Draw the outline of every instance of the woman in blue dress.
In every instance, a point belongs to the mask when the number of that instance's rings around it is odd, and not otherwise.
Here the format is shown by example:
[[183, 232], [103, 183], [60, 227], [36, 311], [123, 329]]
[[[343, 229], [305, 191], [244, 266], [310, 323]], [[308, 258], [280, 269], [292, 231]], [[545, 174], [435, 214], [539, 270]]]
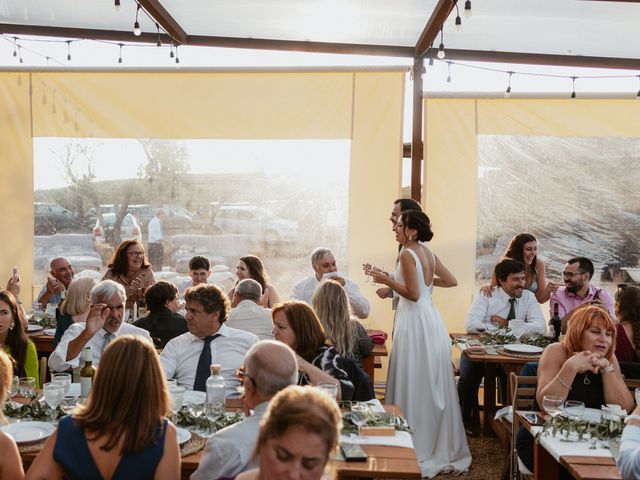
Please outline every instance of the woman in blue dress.
[[164, 418], [169, 409], [170, 402], [166, 383], [157, 352], [151, 344], [140, 337], [122, 336], [112, 341], [102, 356], [92, 389], [84, 405], [77, 406], [72, 414], [61, 419], [56, 432], [49, 438], [27, 474], [27, 478], [37, 479], [41, 478], [54, 479], [58, 478], [95, 480], [108, 479], [180, 479], [180, 455], [175, 426]]

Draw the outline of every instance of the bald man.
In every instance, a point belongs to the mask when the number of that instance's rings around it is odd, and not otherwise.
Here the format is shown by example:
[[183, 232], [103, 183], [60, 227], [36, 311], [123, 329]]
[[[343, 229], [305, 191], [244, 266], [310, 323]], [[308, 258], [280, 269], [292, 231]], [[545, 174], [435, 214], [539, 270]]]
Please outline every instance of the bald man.
[[75, 273], [74, 269], [69, 260], [65, 257], [54, 257], [50, 263], [50, 274], [48, 277], [47, 283], [40, 292], [37, 298], [37, 302], [41, 304], [43, 309], [50, 303], [56, 305], [60, 302], [63, 296], [62, 292], [67, 290], [74, 277]]
[[210, 479], [224, 477], [232, 477], [255, 466], [252, 462], [252, 457], [258, 438], [260, 423], [270, 400], [274, 395], [288, 386], [297, 384], [298, 368], [295, 354], [292, 349], [283, 343], [270, 340], [263, 340], [253, 345], [246, 353], [244, 371], [241, 376], [244, 389], [243, 400], [247, 409], [251, 409], [255, 412], [241, 422], [221, 430], [208, 439], [202, 458], [197, 469], [191, 477], [192, 480]]

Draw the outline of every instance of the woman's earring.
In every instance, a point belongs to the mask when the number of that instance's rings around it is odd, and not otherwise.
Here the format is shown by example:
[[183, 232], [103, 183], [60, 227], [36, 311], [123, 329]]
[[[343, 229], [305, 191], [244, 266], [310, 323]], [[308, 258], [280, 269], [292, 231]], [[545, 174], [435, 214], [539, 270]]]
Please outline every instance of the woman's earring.
[[10, 324], [9, 329], [12, 330], [15, 326], [15, 322], [13, 319]]

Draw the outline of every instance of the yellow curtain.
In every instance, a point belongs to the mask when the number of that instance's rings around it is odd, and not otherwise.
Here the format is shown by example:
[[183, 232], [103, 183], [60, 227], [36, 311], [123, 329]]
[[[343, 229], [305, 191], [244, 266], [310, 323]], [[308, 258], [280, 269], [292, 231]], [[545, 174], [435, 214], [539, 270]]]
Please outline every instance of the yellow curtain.
[[434, 226], [433, 248], [456, 275], [459, 285], [456, 289], [436, 289], [435, 300], [443, 315], [449, 331], [463, 331], [465, 316], [475, 293], [475, 268], [477, 225], [477, 135], [543, 135], [585, 137], [640, 137], [640, 103], [634, 100], [612, 99], [565, 100], [559, 99], [470, 99], [424, 98], [425, 118], [425, 164], [424, 181], [426, 193], [425, 204]]

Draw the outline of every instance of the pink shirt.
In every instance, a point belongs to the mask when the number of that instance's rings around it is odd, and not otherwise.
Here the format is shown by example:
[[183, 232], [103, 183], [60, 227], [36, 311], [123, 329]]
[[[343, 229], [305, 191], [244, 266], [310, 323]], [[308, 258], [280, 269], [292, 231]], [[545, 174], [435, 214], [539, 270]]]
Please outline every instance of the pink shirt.
[[549, 304], [551, 318], [553, 315], [554, 305], [558, 304], [559, 310], [559, 314], [561, 318], [565, 317], [567, 313], [582, 304], [592, 301], [598, 291], [598, 299], [601, 300], [604, 306], [609, 312], [614, 319], [615, 317], [613, 300], [608, 292], [603, 288], [590, 284], [587, 295], [583, 298], [578, 297], [573, 293], [568, 292], [566, 287], [560, 287], [551, 297]]

